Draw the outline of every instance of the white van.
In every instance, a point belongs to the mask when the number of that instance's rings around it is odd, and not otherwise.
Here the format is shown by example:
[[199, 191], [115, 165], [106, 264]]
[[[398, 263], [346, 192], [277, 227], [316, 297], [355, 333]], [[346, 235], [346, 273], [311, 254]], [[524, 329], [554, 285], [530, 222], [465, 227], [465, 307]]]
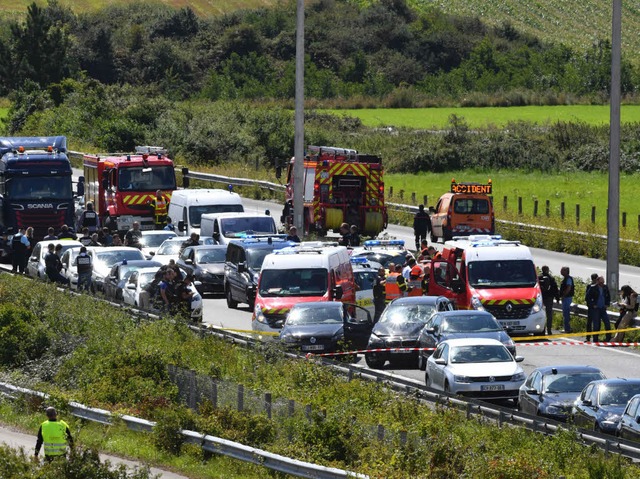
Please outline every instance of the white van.
[[200, 224], [202, 215], [208, 213], [222, 213], [231, 212], [233, 213], [244, 212], [244, 209], [241, 198], [237, 193], [221, 189], [182, 189], [173, 191], [168, 210], [168, 215], [177, 226], [178, 234], [189, 236], [192, 232], [200, 233]]
[[266, 214], [262, 215], [251, 213], [208, 213], [201, 216], [200, 234], [202, 238], [213, 238], [214, 243], [224, 245], [228, 244], [230, 240], [243, 238], [252, 235], [272, 235], [277, 233], [276, 225], [274, 219], [270, 216]]

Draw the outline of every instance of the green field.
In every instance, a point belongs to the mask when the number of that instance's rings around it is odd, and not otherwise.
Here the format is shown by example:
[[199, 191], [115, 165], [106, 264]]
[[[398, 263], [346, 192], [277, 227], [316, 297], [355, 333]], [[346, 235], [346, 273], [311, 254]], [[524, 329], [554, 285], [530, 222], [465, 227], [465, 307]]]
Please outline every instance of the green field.
[[[422, 129], [442, 129], [448, 126], [449, 117], [453, 114], [464, 119], [470, 128], [480, 128], [488, 126], [504, 127], [511, 122], [524, 121], [542, 125], [560, 121], [569, 122], [583, 122], [590, 125], [605, 125], [609, 123], [610, 110], [608, 105], [572, 105], [568, 106], [532, 106], [518, 107], [452, 108], [382, 109], [328, 110], [328, 112], [338, 115], [347, 115], [360, 118], [365, 126], [378, 127], [389, 126]], [[640, 105], [622, 105], [621, 110], [621, 120], [625, 123], [635, 123], [640, 122]]]

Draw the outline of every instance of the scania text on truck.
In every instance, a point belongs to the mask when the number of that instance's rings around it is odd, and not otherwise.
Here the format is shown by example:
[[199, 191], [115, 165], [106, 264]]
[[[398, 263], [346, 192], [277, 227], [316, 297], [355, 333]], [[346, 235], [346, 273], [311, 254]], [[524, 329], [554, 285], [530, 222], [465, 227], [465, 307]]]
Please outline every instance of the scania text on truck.
[[[357, 226], [360, 233], [370, 236], [375, 236], [387, 227], [387, 213], [384, 201], [383, 167], [381, 158], [373, 155], [360, 154], [356, 150], [321, 146], [309, 146], [304, 159], [304, 174], [303, 191], [304, 205], [303, 209], [305, 234], [313, 230], [321, 235], [329, 230], [338, 231], [343, 222]], [[292, 158], [288, 167], [284, 209], [281, 221], [284, 225], [293, 224], [294, 196], [293, 170], [295, 158]]]
[[171, 198], [172, 193], [176, 188], [176, 179], [173, 161], [165, 156], [166, 152], [160, 147], [136, 147], [136, 154], [84, 155], [85, 202], [91, 201], [99, 215], [101, 223], [111, 229], [123, 232], [131, 228], [134, 221], [139, 222], [142, 230], [150, 230], [155, 228], [155, 213], [152, 203], [156, 197], [156, 193], [159, 189], [168, 202]]
[[469, 183], [457, 183], [453, 178], [450, 191], [442, 195], [435, 206], [430, 208], [431, 236], [431, 241], [435, 242], [441, 237], [445, 242], [455, 236], [478, 234], [495, 234], [495, 218], [492, 200], [492, 183], [490, 179], [487, 184]]
[[0, 139], [0, 223], [5, 230], [11, 227], [16, 233], [18, 228], [33, 227], [36, 241], [47, 235], [47, 229], [52, 226], [57, 232], [63, 224], [74, 226], [74, 204], [72, 188], [72, 170], [67, 154], [66, 136], [55, 136], [53, 137], [5, 137]]
[[517, 334], [544, 333], [545, 318], [535, 265], [529, 248], [516, 241], [502, 240], [500, 236], [480, 235], [474, 235], [467, 237], [456, 237], [452, 240], [445, 242], [441, 257], [432, 259], [428, 295], [445, 296], [451, 299], [459, 309], [472, 309], [489, 311], [504, 327]]

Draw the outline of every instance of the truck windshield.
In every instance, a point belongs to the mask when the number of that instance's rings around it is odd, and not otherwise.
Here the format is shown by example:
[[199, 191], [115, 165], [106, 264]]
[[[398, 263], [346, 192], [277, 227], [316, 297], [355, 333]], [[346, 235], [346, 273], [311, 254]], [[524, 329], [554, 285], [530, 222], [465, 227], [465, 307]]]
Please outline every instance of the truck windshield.
[[171, 166], [155, 166], [151, 167], [124, 167], [119, 169], [118, 178], [118, 190], [123, 191], [143, 191], [174, 190], [176, 187], [176, 182], [174, 168]]
[[323, 296], [327, 291], [328, 270], [320, 268], [313, 269], [297, 269], [275, 270], [271, 269], [262, 271], [260, 281], [260, 296], [265, 297], [288, 296]]
[[52, 176], [30, 176], [28, 177], [14, 177], [7, 181], [7, 197], [11, 199], [37, 200], [70, 200], [72, 196], [71, 176], [58, 177]]
[[242, 233], [250, 234], [263, 233], [276, 233], [274, 221], [270, 216], [250, 217], [225, 218], [221, 219], [221, 226], [223, 235], [227, 237], [232, 237]]
[[469, 280], [470, 285], [475, 288], [505, 288], [532, 287], [536, 285], [537, 279], [535, 268], [531, 260], [493, 260], [491, 261], [478, 261], [470, 262], [468, 266]]
[[192, 227], [200, 227], [201, 220], [201, 216], [206, 213], [216, 213], [239, 212], [243, 212], [244, 210], [242, 204], [215, 204], [211, 205], [197, 205], [189, 207], [189, 220]]

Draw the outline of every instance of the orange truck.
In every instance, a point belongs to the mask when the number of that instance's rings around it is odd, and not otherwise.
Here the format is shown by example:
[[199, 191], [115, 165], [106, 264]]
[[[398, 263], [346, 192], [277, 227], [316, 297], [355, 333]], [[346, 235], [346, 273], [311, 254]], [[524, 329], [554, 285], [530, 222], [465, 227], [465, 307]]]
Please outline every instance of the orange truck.
[[155, 198], [156, 193], [159, 189], [168, 201], [176, 187], [176, 179], [173, 161], [166, 156], [166, 152], [161, 147], [137, 146], [135, 154], [125, 154], [85, 155], [83, 159], [85, 183], [85, 203], [91, 201], [100, 218], [101, 224], [108, 227], [113, 231], [123, 232], [131, 228], [134, 221], [139, 221], [142, 230], [150, 230], [155, 228], [154, 210], [150, 204]]
[[[384, 199], [384, 187], [382, 159], [377, 156], [358, 153], [356, 150], [321, 146], [309, 146], [304, 159], [304, 179], [303, 183], [304, 213], [304, 225], [305, 233], [316, 232], [322, 235], [330, 230], [337, 231], [343, 222], [357, 226], [360, 233], [371, 236], [375, 236], [386, 228], [388, 219]], [[285, 205], [281, 220], [284, 225], [293, 224], [294, 196], [293, 170], [295, 158], [292, 158], [288, 166]]]
[[453, 178], [450, 191], [442, 195], [435, 206], [430, 208], [431, 234], [431, 241], [435, 242], [441, 237], [445, 242], [456, 236], [461, 236], [479, 234], [487, 234], [491, 235], [495, 233], [495, 217], [492, 199], [492, 183], [490, 179], [487, 184], [471, 183], [457, 183]]

